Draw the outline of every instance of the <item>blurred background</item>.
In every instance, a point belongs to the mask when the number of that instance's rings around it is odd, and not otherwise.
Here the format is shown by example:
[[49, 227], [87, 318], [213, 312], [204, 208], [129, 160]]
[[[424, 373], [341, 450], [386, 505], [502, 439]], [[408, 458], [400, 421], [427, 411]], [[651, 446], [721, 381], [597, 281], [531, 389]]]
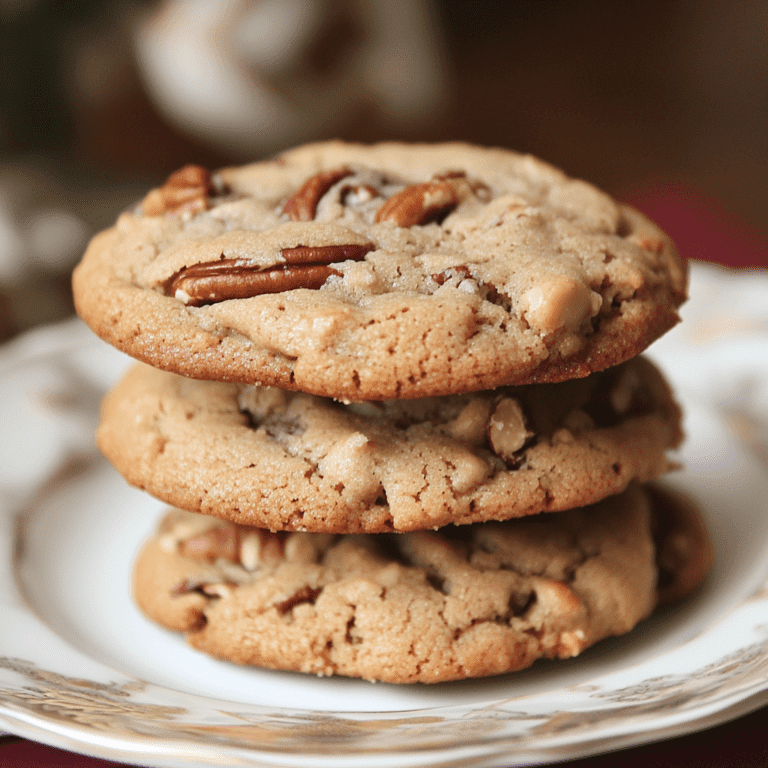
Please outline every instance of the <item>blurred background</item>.
[[531, 152], [645, 210], [672, 234], [685, 256], [737, 265], [768, 262], [768, 4], [763, 0], [375, 0], [119, 0], [0, 0], [0, 342], [34, 326], [72, 315], [68, 276], [92, 233], [110, 225], [120, 211], [183, 164], [194, 161], [211, 168], [263, 158], [300, 142], [335, 137], [351, 140], [461, 140]]

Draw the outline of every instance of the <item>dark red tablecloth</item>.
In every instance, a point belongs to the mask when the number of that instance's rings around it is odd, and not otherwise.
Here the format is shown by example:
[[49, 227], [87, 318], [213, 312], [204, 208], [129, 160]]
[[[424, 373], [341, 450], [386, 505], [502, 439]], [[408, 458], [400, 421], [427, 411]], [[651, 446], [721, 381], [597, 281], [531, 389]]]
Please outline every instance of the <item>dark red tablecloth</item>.
[[[768, 267], [768, 234], [742, 221], [699, 191], [681, 183], [665, 182], [627, 192], [621, 197], [655, 220], [673, 237], [681, 253], [687, 258], [714, 262], [734, 267]], [[768, 706], [736, 720], [703, 731], [668, 740], [568, 762], [574, 768], [606, 768], [617, 765], [627, 768], [654, 766], [674, 766], [678, 768], [766, 768], [768, 762]], [[106, 768], [121, 764], [87, 757], [11, 736], [0, 741], [0, 768]]]

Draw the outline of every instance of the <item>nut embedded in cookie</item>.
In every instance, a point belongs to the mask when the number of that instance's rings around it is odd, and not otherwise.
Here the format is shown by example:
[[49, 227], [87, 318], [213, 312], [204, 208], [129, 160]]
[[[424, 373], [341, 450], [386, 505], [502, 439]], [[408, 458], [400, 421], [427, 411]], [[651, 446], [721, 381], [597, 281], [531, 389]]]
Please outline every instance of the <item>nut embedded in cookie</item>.
[[165, 293], [178, 299], [190, 306], [200, 306], [225, 300], [240, 299], [301, 288], [310, 289], [319, 289], [330, 276], [342, 274], [329, 265], [350, 260], [359, 261], [373, 248], [373, 244], [343, 244], [324, 246], [297, 246], [281, 249], [280, 254], [282, 262], [265, 268], [255, 267], [245, 260], [221, 258], [217, 261], [200, 263], [182, 269], [170, 277], [163, 286]]

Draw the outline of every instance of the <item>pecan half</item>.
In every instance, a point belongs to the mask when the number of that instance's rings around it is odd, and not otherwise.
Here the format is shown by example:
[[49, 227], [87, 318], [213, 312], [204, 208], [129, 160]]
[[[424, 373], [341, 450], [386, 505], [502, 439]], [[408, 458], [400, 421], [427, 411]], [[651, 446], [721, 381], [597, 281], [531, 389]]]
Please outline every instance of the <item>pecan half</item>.
[[173, 281], [175, 297], [182, 299], [188, 306], [199, 306], [234, 299], [241, 299], [302, 288], [319, 289], [331, 275], [340, 275], [338, 271], [326, 265], [306, 265], [304, 266], [278, 266], [259, 271], [247, 268], [235, 267], [221, 271], [212, 271], [204, 275], [189, 274], [180, 276]]
[[255, 267], [244, 260], [223, 258], [218, 261], [193, 265], [180, 270], [165, 283], [164, 290], [167, 295], [178, 297], [190, 306], [199, 306], [231, 299], [239, 299], [303, 288], [310, 289], [319, 289], [330, 276], [341, 274], [329, 265], [349, 260], [360, 260], [375, 247], [372, 243], [322, 246], [300, 246], [282, 249], [281, 254], [286, 263], [265, 268]]
[[378, 211], [375, 218], [376, 223], [391, 222], [400, 227], [407, 227], [426, 224], [439, 219], [454, 209], [460, 200], [452, 184], [447, 181], [443, 180], [418, 184], [407, 187], [387, 200]]
[[341, 168], [319, 173], [306, 181], [286, 202], [283, 209], [283, 213], [287, 214], [292, 221], [310, 221], [314, 219], [319, 201], [328, 191], [332, 186], [342, 179], [352, 174], [352, 171], [346, 168]]
[[210, 173], [204, 168], [198, 165], [188, 165], [170, 175], [162, 187], [151, 190], [142, 201], [142, 210], [145, 215], [152, 216], [175, 211], [182, 209], [196, 213], [207, 209], [210, 203], [209, 198], [216, 193]]
[[367, 253], [374, 249], [372, 242], [364, 244], [347, 244], [323, 246], [300, 246], [282, 249], [281, 254], [287, 265], [322, 264], [339, 263], [348, 260], [362, 260]]

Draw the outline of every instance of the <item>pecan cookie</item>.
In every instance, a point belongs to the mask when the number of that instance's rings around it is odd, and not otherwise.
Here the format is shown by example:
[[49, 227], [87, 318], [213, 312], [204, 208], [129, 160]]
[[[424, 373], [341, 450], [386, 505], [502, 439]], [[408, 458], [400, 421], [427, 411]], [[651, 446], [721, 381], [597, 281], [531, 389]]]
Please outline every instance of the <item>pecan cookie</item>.
[[77, 311], [101, 337], [148, 364], [196, 378], [262, 384], [351, 400], [376, 400], [453, 394], [524, 383], [553, 382], [586, 375], [634, 356], [675, 323], [686, 291], [686, 270], [670, 240], [650, 221], [596, 189], [529, 156], [460, 144], [426, 145], [383, 144], [368, 146], [329, 142], [294, 149], [273, 160], [211, 174], [196, 166], [182, 169], [92, 242], [73, 279]]
[[624, 489], [631, 480], [649, 480], [671, 468], [666, 452], [681, 440], [680, 412], [658, 370], [642, 356], [603, 372], [558, 384], [530, 385], [436, 398], [343, 403], [318, 396], [267, 387], [198, 381], [138, 364], [104, 400], [97, 441], [103, 452], [129, 482], [175, 506], [269, 529], [343, 533], [404, 531], [523, 516], [588, 504]]
[[[171, 630], [183, 632], [193, 648], [239, 663], [323, 675], [337, 674], [398, 683], [434, 682], [492, 675], [526, 668], [539, 658], [570, 658], [604, 637], [625, 634], [656, 607], [660, 572], [655, 561], [654, 528], [675, 528], [654, 518], [671, 514], [668, 506], [656, 512], [642, 488], [635, 486], [594, 506], [520, 520], [453, 527], [435, 532], [370, 535], [272, 533], [182, 511], [171, 511], [141, 553], [134, 571], [134, 597], [145, 615]], [[687, 559], [675, 559], [675, 567], [699, 574], [674, 593], [679, 599], [699, 585], [707, 570], [706, 541], [694, 535], [683, 549]], [[675, 580], [676, 570], [664, 574], [667, 585]], [[677, 524], [678, 541], [686, 529]]]

